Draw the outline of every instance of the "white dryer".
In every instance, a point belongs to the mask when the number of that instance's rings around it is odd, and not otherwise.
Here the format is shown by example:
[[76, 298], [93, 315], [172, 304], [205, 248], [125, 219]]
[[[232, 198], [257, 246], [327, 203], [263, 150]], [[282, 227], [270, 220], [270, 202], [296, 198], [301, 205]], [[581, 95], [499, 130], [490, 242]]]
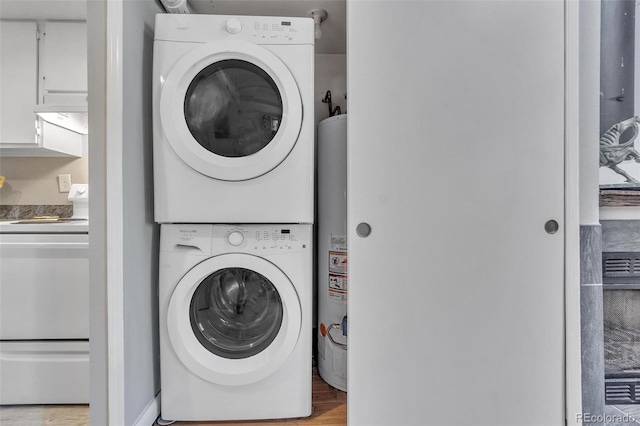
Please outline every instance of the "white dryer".
[[155, 26], [153, 90], [155, 213], [155, 221], [161, 223], [312, 223], [314, 208], [314, 118], [313, 107], [314, 51], [313, 21], [309, 18], [253, 17], [246, 16], [158, 14]]
[[311, 415], [312, 263], [312, 225], [244, 225], [166, 224], [161, 226], [159, 295], [162, 417], [167, 420], [237, 420], [303, 417]]

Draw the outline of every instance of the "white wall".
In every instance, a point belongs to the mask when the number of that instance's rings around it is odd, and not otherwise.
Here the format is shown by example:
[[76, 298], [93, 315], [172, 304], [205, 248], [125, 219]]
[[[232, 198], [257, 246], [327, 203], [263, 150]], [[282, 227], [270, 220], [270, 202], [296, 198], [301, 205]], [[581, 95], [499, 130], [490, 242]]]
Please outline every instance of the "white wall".
[[59, 192], [57, 175], [62, 174], [70, 174], [72, 183], [88, 183], [88, 156], [78, 158], [28, 157], [0, 157], [0, 174], [6, 176], [7, 180], [0, 191], [0, 205], [59, 205], [72, 204], [67, 200], [68, 194]]
[[106, 43], [106, 1], [89, 1], [87, 5], [88, 49], [88, 91], [90, 100], [88, 104], [89, 118], [89, 142], [90, 168], [89, 183], [91, 190], [89, 242], [90, 292], [90, 423], [94, 425], [108, 425], [108, 370], [107, 319], [106, 216], [106, 123], [105, 119], [106, 109], [106, 88], [105, 84], [107, 56]]
[[151, 96], [150, 91], [154, 16], [163, 11], [155, 0], [91, 0], [88, 11], [89, 33], [90, 183], [92, 190], [90, 244], [92, 314], [91, 319], [91, 424], [131, 425], [139, 422], [151, 424], [158, 412], [156, 397], [160, 387], [157, 312], [157, 273], [158, 227], [153, 222]]
[[600, 78], [600, 2], [588, 1], [580, 3], [580, 134], [580, 225], [590, 225], [599, 223], [599, 166]]
[[634, 115], [640, 115], [640, 46], [640, 15], [637, 13], [640, 12], [640, 1], [636, 0], [635, 17], [635, 39], [634, 62], [635, 77], [634, 86]]
[[346, 70], [346, 55], [342, 54], [317, 54], [315, 55], [314, 108], [315, 120], [316, 128], [319, 122], [329, 117], [328, 105], [322, 102], [327, 90], [331, 90], [333, 107], [340, 106], [342, 113], [347, 112], [347, 100], [345, 97], [347, 93]]
[[152, 132], [151, 87], [153, 40], [155, 14], [164, 12], [154, 0], [132, 0], [124, 2], [123, 65], [124, 70], [123, 83], [123, 174], [124, 242], [123, 248], [124, 268], [124, 371], [125, 425], [133, 424], [160, 391], [157, 282], [158, 265], [159, 226], [153, 222]]

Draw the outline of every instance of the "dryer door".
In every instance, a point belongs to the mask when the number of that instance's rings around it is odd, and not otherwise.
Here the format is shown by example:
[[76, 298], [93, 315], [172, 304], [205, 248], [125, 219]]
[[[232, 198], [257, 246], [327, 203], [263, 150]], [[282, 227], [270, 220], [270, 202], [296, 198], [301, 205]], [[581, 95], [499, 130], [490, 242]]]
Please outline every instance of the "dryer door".
[[227, 40], [203, 44], [180, 58], [164, 78], [159, 104], [161, 125], [168, 142], [183, 161], [197, 171], [212, 178], [229, 181], [249, 180], [267, 173], [279, 165], [293, 149], [301, 129], [303, 112], [300, 92], [293, 76], [287, 67], [276, 55], [262, 47], [245, 41]]
[[169, 302], [167, 323], [170, 340], [173, 348], [180, 359], [194, 374], [213, 383], [228, 385], [242, 385], [259, 381], [277, 370], [285, 361], [294, 349], [300, 335], [302, 316], [299, 298], [292, 283], [282, 271], [272, 263], [253, 255], [233, 253], [210, 258], [191, 269], [178, 283]]

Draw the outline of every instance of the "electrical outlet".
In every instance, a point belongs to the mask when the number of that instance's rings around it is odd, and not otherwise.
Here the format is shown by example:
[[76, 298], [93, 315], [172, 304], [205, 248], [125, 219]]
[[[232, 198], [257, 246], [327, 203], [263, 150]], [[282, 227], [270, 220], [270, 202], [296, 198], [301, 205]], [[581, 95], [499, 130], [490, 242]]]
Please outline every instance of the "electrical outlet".
[[70, 192], [71, 184], [71, 175], [69, 174], [60, 174], [58, 176], [59, 192], [63, 193], [67, 193]]

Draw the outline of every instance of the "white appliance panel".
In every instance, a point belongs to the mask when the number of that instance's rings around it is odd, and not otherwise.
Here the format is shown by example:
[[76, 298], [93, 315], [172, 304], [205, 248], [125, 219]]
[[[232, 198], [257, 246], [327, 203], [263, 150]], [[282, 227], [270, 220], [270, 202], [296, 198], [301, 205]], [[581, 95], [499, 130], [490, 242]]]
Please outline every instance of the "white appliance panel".
[[[301, 34], [313, 32], [312, 21], [302, 18], [292, 19], [291, 29], [281, 30], [281, 23], [290, 18], [259, 18], [262, 26], [258, 30], [255, 21], [248, 25], [247, 17], [158, 15], [154, 48], [154, 149], [155, 221], [161, 223], [313, 223], [314, 149], [313, 78], [314, 60], [313, 39]], [[186, 109], [183, 92], [189, 93], [191, 76], [196, 68], [206, 69], [212, 63], [221, 63], [226, 60], [239, 61], [255, 65], [271, 77], [282, 96], [283, 107], [281, 124], [270, 143], [250, 155], [228, 152], [231, 137], [225, 134], [229, 129], [203, 134], [192, 121], [185, 121]], [[242, 21], [241, 30], [238, 34], [229, 33], [224, 25], [233, 19]], [[242, 150], [251, 146], [251, 138], [241, 139], [232, 147]], [[274, 45], [274, 37], [281, 37], [293, 33], [292, 39]], [[206, 96], [212, 96], [212, 89], [202, 89]], [[243, 127], [230, 125], [230, 129], [240, 132]], [[232, 79], [219, 77], [232, 82], [224, 87], [235, 87]], [[171, 108], [170, 98], [178, 99]]]
[[61, 404], [80, 403], [85, 404], [89, 402], [89, 341], [55, 341], [43, 342], [13, 341], [11, 342], [0, 342], [0, 369], [2, 376], [0, 383], [0, 404], [4, 405], [21, 404]]
[[[304, 417], [311, 414], [312, 232], [312, 225], [227, 225], [181, 224], [161, 226], [159, 299], [162, 399], [162, 418], [169, 420], [236, 420]], [[278, 336], [261, 352], [246, 357], [230, 358], [206, 350], [202, 344], [196, 345], [195, 333], [188, 319], [193, 292], [191, 288], [196, 281], [201, 287], [211, 274], [232, 267], [255, 271], [274, 283], [282, 299], [285, 311], [281, 333], [283, 347], [290, 345], [285, 341], [293, 336], [293, 345], [284, 351], [272, 350], [271, 344], [278, 348]], [[273, 359], [281, 356], [274, 367]], [[180, 313], [185, 318], [177, 319]]]
[[[562, 1], [474, 2], [372, 2], [348, 1], [349, 148], [348, 155], [349, 296], [348, 419], [350, 425], [564, 425], [564, 269], [564, 5]], [[551, 235], [544, 231], [546, 221], [557, 220], [560, 231]], [[372, 228], [369, 237], [358, 236], [357, 226], [365, 221]]]
[[89, 293], [88, 234], [1, 234], [0, 239], [0, 340], [13, 339], [26, 340], [33, 339], [89, 339]]

